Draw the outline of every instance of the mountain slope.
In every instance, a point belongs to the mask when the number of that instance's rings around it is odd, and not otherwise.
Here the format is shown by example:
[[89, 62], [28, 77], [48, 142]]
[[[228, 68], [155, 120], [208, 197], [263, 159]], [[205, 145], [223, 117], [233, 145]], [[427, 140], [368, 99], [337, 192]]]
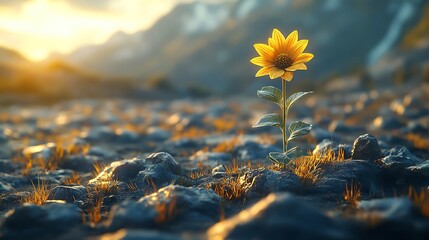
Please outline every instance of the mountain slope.
[[[418, 19], [423, 1], [377, 0], [351, 0], [347, 1], [331, 0], [263, 0], [228, 0], [222, 3], [215, 4], [199, 1], [178, 6], [147, 31], [132, 34], [118, 33], [103, 45], [82, 48], [63, 58], [75, 65], [110, 76], [124, 76], [139, 79], [145, 79], [155, 76], [165, 76], [178, 90], [192, 87], [201, 88], [221, 94], [229, 94], [239, 91], [254, 91], [256, 86], [247, 84], [251, 82], [260, 86], [260, 81], [250, 81], [257, 69], [249, 63], [249, 59], [256, 54], [251, 46], [256, 42], [265, 42], [273, 27], [277, 27], [286, 33], [298, 28], [301, 38], [311, 39], [307, 51], [314, 53], [316, 57], [309, 65], [311, 71], [300, 73], [296, 79], [316, 79], [320, 81], [334, 75], [344, 73], [354, 69], [365, 67], [370, 61], [374, 62], [399, 41], [399, 37]], [[404, 7], [408, 9], [408, 14], [400, 14]]]

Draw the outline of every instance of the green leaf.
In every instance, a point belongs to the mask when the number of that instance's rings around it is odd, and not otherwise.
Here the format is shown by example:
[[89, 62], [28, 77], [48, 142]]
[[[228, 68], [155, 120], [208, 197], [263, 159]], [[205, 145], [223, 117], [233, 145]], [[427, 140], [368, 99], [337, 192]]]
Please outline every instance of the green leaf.
[[302, 156], [306, 155], [306, 154], [303, 149], [298, 147], [295, 147], [291, 149], [284, 153], [276, 152], [270, 152], [268, 156], [268, 159], [277, 164], [285, 165], [289, 163], [291, 161]]
[[253, 128], [269, 126], [277, 127], [282, 128], [283, 124], [282, 125], [282, 120], [281, 116], [275, 113], [271, 113], [273, 114], [267, 114], [263, 116], [262, 117], [257, 123], [252, 126]]
[[279, 105], [280, 106], [282, 106], [281, 102], [282, 100], [282, 92], [278, 88], [271, 86], [265, 86], [261, 88], [263, 89], [257, 91], [257, 95], [261, 98], [275, 103]]
[[305, 150], [301, 148], [296, 146], [296, 147], [289, 149], [286, 153], [289, 159], [290, 158], [292, 160], [306, 155], [308, 154], [304, 151]]
[[298, 92], [293, 94], [287, 98], [286, 103], [286, 109], [288, 109], [293, 105], [295, 101], [306, 95], [310, 93], [314, 93], [311, 91], [307, 92]]
[[305, 135], [309, 133], [312, 128], [312, 125], [304, 122], [302, 121], [296, 121], [292, 123], [291, 123], [289, 127], [289, 131], [290, 135], [288, 141], [299, 137]]

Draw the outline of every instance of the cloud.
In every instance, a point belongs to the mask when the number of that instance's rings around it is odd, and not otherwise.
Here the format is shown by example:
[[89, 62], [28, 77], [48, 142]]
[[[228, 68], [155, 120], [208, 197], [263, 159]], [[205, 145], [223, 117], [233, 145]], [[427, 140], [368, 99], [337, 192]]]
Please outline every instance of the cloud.
[[111, 2], [111, 0], [62, 0], [70, 5], [75, 7], [84, 9], [89, 10], [93, 10], [100, 11], [104, 10], [108, 8]]
[[32, 0], [0, 0], [0, 7], [6, 8], [5, 7], [19, 8], [25, 3], [30, 1]]

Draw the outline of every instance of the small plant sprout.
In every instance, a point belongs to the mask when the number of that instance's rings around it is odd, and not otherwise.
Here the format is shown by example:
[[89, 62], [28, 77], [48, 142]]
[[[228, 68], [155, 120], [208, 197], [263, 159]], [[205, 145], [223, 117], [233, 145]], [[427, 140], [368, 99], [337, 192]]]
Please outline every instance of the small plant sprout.
[[[265, 86], [256, 93], [261, 98], [273, 102], [278, 105], [282, 112], [282, 116], [276, 113], [265, 114], [253, 127], [260, 127], [271, 126], [280, 128], [282, 134], [283, 152], [270, 152], [267, 158], [278, 165], [284, 166], [292, 160], [305, 155], [305, 151], [299, 147], [287, 148], [290, 141], [303, 136], [310, 132], [312, 125], [301, 121], [295, 121], [290, 124], [288, 130], [286, 125], [289, 110], [296, 101], [302, 97], [313, 92], [298, 92], [293, 94], [287, 98], [286, 83], [292, 80], [296, 70], [307, 70], [305, 63], [309, 62], [314, 56], [312, 53], [303, 53], [308, 43], [308, 40], [298, 40], [298, 33], [296, 30], [291, 33], [285, 38], [279, 30], [273, 29], [272, 38], [268, 38], [268, 44], [255, 44], [254, 47], [256, 51], [260, 56], [251, 59], [251, 63], [256, 65], [262, 67], [255, 75], [257, 77], [269, 75], [270, 79], [275, 79], [280, 77], [282, 80], [282, 90], [272, 86]], [[289, 131], [289, 138], [287, 136]]]

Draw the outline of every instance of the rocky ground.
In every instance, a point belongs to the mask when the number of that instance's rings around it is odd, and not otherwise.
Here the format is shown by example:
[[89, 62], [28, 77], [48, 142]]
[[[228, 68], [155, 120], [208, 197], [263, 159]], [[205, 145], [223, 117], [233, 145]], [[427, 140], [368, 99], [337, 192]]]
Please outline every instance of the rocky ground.
[[309, 156], [297, 160], [285, 169], [278, 168], [265, 158], [269, 152], [280, 151], [281, 139], [277, 129], [268, 128], [252, 129], [251, 125], [263, 114], [274, 111], [275, 107], [257, 98], [214, 99], [141, 102], [126, 100], [79, 100], [60, 103], [53, 106], [3, 106], [0, 116], [0, 239], [285, 239], [371, 239], [388, 238], [429, 239], [429, 88], [427, 84], [418, 87], [412, 86], [376, 91], [347, 91], [347, 98], [344, 92], [317, 92], [292, 108], [290, 120], [302, 119], [313, 124], [312, 134], [296, 143], [309, 150]]

